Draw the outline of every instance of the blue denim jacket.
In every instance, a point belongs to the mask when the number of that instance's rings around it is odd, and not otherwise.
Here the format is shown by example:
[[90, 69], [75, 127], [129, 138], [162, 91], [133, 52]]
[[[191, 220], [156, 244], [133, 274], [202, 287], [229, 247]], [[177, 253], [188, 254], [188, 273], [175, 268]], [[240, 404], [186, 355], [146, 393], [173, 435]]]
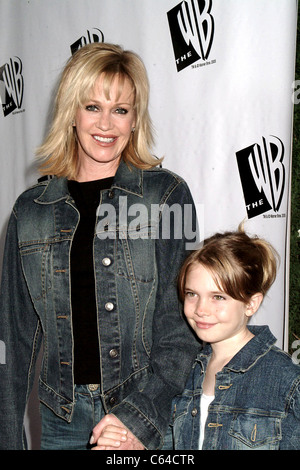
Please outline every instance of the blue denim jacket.
[[[236, 354], [233, 358], [216, 376], [215, 397], [208, 410], [208, 416], [206, 421], [203, 450], [300, 450], [300, 367], [294, 364], [289, 356], [274, 345], [276, 340], [267, 326], [250, 326], [249, 328], [255, 336], [251, 341]], [[202, 352], [198, 355], [193, 367], [184, 392], [173, 400], [172, 431], [168, 431], [164, 448], [187, 449], [197, 450], [199, 444], [200, 422], [200, 402], [205, 371], [211, 354], [211, 347], [207, 344]]]
[[[195, 209], [189, 189], [183, 180], [169, 171], [156, 168], [143, 171], [121, 162], [111, 189], [101, 192], [94, 242], [94, 264], [98, 318], [98, 328], [101, 368], [101, 388], [105, 411], [114, 413], [149, 449], [160, 448], [168, 424], [172, 397], [182, 390], [199, 347], [183, 318], [176, 292], [176, 278], [181, 262], [186, 255], [187, 231], [190, 227], [183, 227], [188, 219], [183, 217], [176, 220], [175, 233], [171, 223], [162, 228], [163, 219], [168, 219], [168, 207], [192, 209], [191, 219], [195, 222]], [[72, 315], [70, 297], [70, 248], [80, 215], [68, 191], [66, 178], [56, 178], [42, 182], [24, 192], [16, 202], [9, 222], [3, 268], [0, 310], [0, 338], [6, 345], [6, 364], [0, 364], [0, 448], [15, 449], [27, 447], [21, 432], [25, 406], [32, 385], [36, 356], [43, 339], [43, 358], [39, 381], [39, 399], [66, 421], [71, 422], [74, 405]]]

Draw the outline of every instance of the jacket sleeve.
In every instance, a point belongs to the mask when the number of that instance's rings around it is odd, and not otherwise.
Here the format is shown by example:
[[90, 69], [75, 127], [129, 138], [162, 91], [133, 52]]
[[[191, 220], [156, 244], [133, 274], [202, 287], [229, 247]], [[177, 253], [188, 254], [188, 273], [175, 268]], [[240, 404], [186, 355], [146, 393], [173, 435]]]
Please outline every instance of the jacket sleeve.
[[0, 365], [0, 449], [6, 449], [11, 450], [27, 448], [23, 424], [26, 404], [34, 377], [33, 373], [36, 354], [40, 344], [40, 331], [38, 319], [32, 304], [23, 274], [18, 244], [17, 229], [17, 217], [15, 209], [10, 218], [7, 231], [3, 262], [0, 301], [0, 338], [4, 353], [1, 358]]
[[282, 424], [282, 439], [280, 445], [280, 450], [300, 450], [300, 375], [297, 380], [294, 381], [290, 395], [290, 403], [288, 408], [287, 415]]
[[191, 369], [193, 361], [199, 350], [199, 343], [189, 328], [183, 316], [177, 293], [177, 279], [181, 264], [187, 255], [186, 247], [195, 247], [190, 237], [193, 222], [195, 233], [197, 224], [195, 207], [189, 189], [185, 183], [181, 181], [170, 194], [161, 215], [161, 225], [164, 215], [164, 211], [169, 210], [173, 204], [180, 206], [182, 215], [181, 220], [175, 220], [171, 224], [170, 236], [163, 233], [163, 226], [160, 227], [160, 236], [156, 241], [156, 260], [158, 275], [158, 288], [153, 323], [153, 342], [151, 351], [150, 364], [151, 371], [149, 380], [143, 391], [130, 394], [121, 404], [111, 410], [133, 433], [144, 445], [146, 449], [158, 449], [162, 447], [164, 438], [170, 419], [172, 398], [183, 390], [187, 378]]

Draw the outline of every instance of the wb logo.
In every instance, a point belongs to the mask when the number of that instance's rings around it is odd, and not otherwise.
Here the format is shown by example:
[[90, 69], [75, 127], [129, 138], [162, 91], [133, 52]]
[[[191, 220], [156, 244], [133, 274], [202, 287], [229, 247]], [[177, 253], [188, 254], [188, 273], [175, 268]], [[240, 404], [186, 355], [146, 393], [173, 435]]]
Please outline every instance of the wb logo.
[[70, 46], [72, 55], [78, 50], [87, 44], [99, 42], [104, 42], [104, 35], [101, 30], [97, 29], [98, 28], [93, 28], [91, 31], [87, 30], [87, 35], [81, 37]]
[[284, 191], [285, 179], [285, 170], [283, 162], [284, 156], [284, 146], [282, 142], [278, 137], [271, 136], [267, 139], [263, 137], [261, 145], [256, 143], [236, 153], [237, 161], [245, 200], [248, 217], [251, 218], [272, 209], [277, 213], [281, 204]]
[[24, 81], [22, 74], [22, 62], [18, 57], [14, 57], [7, 63], [0, 67], [0, 97], [2, 105], [4, 116], [6, 116], [15, 110], [20, 109], [23, 101]]
[[207, 60], [212, 46], [214, 31], [214, 20], [211, 14], [212, 0], [188, 0], [182, 2], [172, 9], [167, 13], [177, 69], [178, 72], [200, 59]]

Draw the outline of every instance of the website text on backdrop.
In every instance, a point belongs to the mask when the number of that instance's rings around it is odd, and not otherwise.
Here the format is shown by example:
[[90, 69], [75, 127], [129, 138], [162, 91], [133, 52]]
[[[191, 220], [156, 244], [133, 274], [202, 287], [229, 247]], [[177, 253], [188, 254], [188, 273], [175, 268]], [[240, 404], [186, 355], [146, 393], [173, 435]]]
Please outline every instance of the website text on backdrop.
[[247, 326], [249, 320], [258, 310], [276, 275], [277, 254], [271, 245], [263, 239], [249, 236], [241, 230], [214, 235], [204, 242], [203, 247], [189, 255], [180, 272], [179, 279], [179, 292], [184, 305], [184, 312], [188, 322], [205, 346], [197, 356], [184, 391], [173, 400], [172, 424], [166, 438], [164, 449], [257, 450], [300, 450], [300, 366], [286, 353], [275, 346], [276, 339], [267, 326]]
[[[1, 336], [6, 352], [5, 364], [0, 364], [0, 396], [1, 422], [0, 447], [4, 449], [26, 448], [23, 424], [25, 408], [32, 385], [37, 354], [43, 340], [43, 357], [39, 380], [39, 392], [42, 426], [42, 449], [84, 449], [92, 447], [89, 442], [94, 425], [94, 446], [97, 450], [97, 437], [109, 421], [127, 428], [127, 439], [120, 449], [161, 449], [169, 421], [172, 398], [182, 390], [199, 345], [182, 314], [176, 287], [176, 276], [189, 246], [193, 247], [197, 240], [195, 207], [188, 186], [180, 176], [160, 167], [161, 161], [151, 155], [152, 127], [148, 109], [149, 89], [147, 76], [142, 60], [134, 53], [112, 44], [94, 43], [78, 50], [69, 60], [62, 74], [56, 98], [53, 122], [47, 137], [37, 153], [42, 158], [41, 169], [43, 175], [52, 175], [25, 191], [16, 201], [9, 222], [4, 256], [0, 311]], [[182, 217], [175, 224], [174, 209], [182, 207]]]

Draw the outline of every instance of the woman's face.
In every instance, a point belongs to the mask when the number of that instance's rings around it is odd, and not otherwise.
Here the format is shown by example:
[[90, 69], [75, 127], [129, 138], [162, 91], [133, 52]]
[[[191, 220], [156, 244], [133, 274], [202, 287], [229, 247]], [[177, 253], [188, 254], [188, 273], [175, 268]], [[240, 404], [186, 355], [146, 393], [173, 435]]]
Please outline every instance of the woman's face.
[[184, 304], [184, 312], [190, 325], [201, 340], [212, 344], [231, 341], [232, 339], [237, 340], [245, 334], [249, 317], [253, 313], [245, 303], [234, 299], [226, 293], [222, 292], [216, 284], [210, 271], [199, 263], [191, 266], [186, 277]]
[[104, 94], [103, 85], [103, 77], [100, 75], [95, 85], [91, 98], [82, 108], [78, 108], [75, 119], [75, 124], [78, 142], [78, 152], [79, 168], [77, 181], [86, 181], [110, 176], [114, 175], [118, 167], [122, 153], [130, 138], [132, 130], [135, 125], [134, 94], [129, 80], [125, 79], [124, 85], [121, 93], [119, 97], [118, 76], [115, 77], [110, 88], [110, 96], [108, 100]]

